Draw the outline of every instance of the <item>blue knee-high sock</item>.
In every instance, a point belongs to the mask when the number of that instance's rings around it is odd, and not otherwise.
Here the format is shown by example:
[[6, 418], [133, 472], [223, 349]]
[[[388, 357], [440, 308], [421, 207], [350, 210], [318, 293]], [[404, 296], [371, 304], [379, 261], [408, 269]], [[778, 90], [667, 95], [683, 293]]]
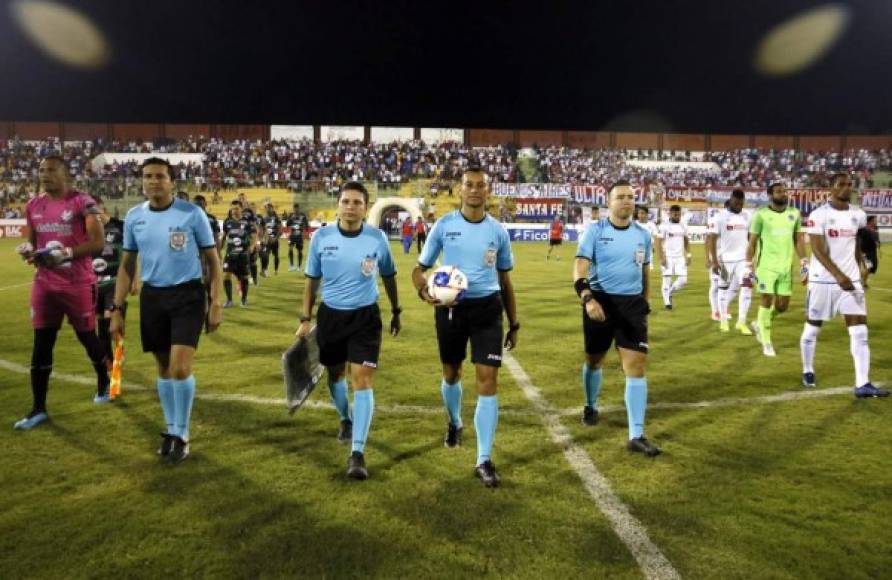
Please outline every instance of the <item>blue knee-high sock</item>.
[[497, 395], [487, 396], [479, 395], [474, 418], [474, 423], [477, 434], [477, 440], [478, 452], [477, 465], [491, 459], [493, 443], [498, 422], [498, 400]]
[[349, 420], [350, 418], [348, 391], [347, 383], [346, 379], [342, 379], [334, 383], [329, 383], [329, 390], [331, 397], [333, 403], [341, 420]]
[[174, 422], [175, 434], [184, 440], [189, 441], [189, 427], [193, 402], [195, 393], [195, 377], [192, 375], [182, 380], [172, 380], [172, 385], [173, 397], [175, 405], [174, 410]]
[[441, 381], [441, 393], [446, 410], [451, 424], [459, 428], [463, 426], [461, 415], [462, 391], [462, 384], [460, 380], [451, 385], [444, 379]]
[[638, 378], [630, 377], [626, 377], [625, 402], [627, 410], [629, 435], [630, 439], [636, 438], [642, 436], [644, 432], [645, 413], [647, 404], [647, 382], [645, 377]]
[[173, 391], [173, 379], [165, 379], [158, 377], [156, 381], [157, 389], [166, 425], [166, 432], [170, 434], [174, 434], [175, 427], [174, 412], [175, 407]]
[[601, 389], [602, 377], [602, 370], [599, 368], [592, 370], [587, 364], [583, 364], [582, 379], [586, 402], [586, 405], [590, 407], [597, 407], [598, 397]]
[[374, 398], [373, 391], [370, 387], [369, 389], [358, 390], [354, 391], [354, 411], [352, 451], [359, 451], [363, 454], [374, 410]]

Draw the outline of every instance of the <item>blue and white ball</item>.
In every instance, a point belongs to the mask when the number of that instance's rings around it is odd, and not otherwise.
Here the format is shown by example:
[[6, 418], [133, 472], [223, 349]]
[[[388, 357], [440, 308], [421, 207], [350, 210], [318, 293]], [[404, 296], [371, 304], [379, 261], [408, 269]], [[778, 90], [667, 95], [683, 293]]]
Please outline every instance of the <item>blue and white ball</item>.
[[428, 278], [428, 294], [433, 298], [439, 300], [442, 306], [451, 306], [461, 301], [467, 291], [468, 283], [466, 275], [460, 270], [453, 266], [441, 266], [434, 271]]

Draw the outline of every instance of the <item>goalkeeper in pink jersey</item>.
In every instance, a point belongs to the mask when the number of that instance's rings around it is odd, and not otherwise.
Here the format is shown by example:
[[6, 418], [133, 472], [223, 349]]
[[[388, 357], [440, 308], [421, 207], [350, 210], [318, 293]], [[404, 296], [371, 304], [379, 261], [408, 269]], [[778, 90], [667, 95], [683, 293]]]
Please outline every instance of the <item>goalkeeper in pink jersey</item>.
[[79, 340], [83, 345], [97, 374], [97, 392], [93, 402], [103, 403], [108, 401], [109, 378], [105, 355], [95, 331], [96, 278], [92, 268], [92, 256], [100, 252], [104, 244], [104, 232], [94, 200], [87, 195], [70, 189], [68, 168], [62, 157], [50, 156], [43, 159], [39, 167], [40, 193], [26, 204], [26, 217], [29, 230], [29, 242], [19, 247], [21, 257], [37, 268], [31, 295], [31, 319], [34, 335], [31, 368], [33, 407], [28, 415], [15, 423], [15, 429], [28, 430], [48, 419], [46, 404], [49, 377], [53, 366], [53, 348], [64, 317], [68, 318]]

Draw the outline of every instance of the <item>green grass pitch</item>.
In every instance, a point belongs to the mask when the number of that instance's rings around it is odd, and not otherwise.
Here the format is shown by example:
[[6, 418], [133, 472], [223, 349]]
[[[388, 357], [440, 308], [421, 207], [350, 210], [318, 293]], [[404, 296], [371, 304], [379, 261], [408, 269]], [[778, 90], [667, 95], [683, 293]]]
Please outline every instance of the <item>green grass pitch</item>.
[[[138, 308], [130, 310], [123, 398], [111, 405], [94, 407], [89, 380], [93, 372], [68, 325], [61, 331], [55, 354], [56, 377], [49, 386], [50, 423], [30, 432], [14, 432], [11, 425], [30, 408], [27, 368], [31, 346], [28, 299], [31, 271], [15, 257], [13, 240], [0, 240], [0, 449], [4, 449], [0, 487], [0, 578], [163, 577], [458, 578], [481, 575], [517, 578], [640, 578], [641, 568], [598, 509], [506, 367], [500, 373], [501, 416], [493, 458], [504, 480], [500, 489], [488, 491], [471, 475], [477, 446], [471, 425], [475, 399], [472, 367], [465, 365], [465, 446], [454, 451], [442, 447], [446, 420], [439, 394], [439, 369], [431, 309], [416, 298], [408, 277], [415, 259], [394, 245], [404, 312], [403, 333], [395, 339], [385, 335], [375, 390], [377, 408], [367, 449], [371, 480], [351, 483], [343, 478], [348, 448], [337, 443], [335, 411], [314, 404], [290, 418], [282, 404], [262, 404], [283, 396], [279, 354], [293, 341], [304, 277], [288, 272], [285, 254], [280, 272], [251, 289], [249, 308], [226, 310], [220, 332], [202, 338], [195, 366], [199, 395], [243, 395], [196, 399], [192, 427], [193, 455], [178, 467], [161, 464], [155, 456], [162, 415], [153, 386], [154, 365], [138, 346]], [[888, 534], [892, 513], [892, 400], [855, 401], [849, 392], [772, 403], [763, 397], [801, 391], [798, 337], [803, 323], [803, 290], [798, 286], [789, 312], [775, 320], [776, 359], [765, 359], [753, 337], [722, 335], [709, 316], [702, 246], [696, 246], [689, 284], [676, 298], [674, 312], [662, 312], [656, 280], [650, 329], [648, 436], [665, 449], [654, 461], [627, 454], [622, 378], [615, 353], [607, 357], [601, 403], [611, 409], [594, 429], [581, 426], [581, 326], [571, 278], [573, 244], [561, 248], [562, 260], [545, 262], [545, 244], [516, 244], [514, 278], [523, 328], [514, 356], [553, 407], [567, 411], [562, 421], [682, 578], [876, 578], [892, 576]], [[887, 383], [892, 369], [892, 271], [884, 262], [868, 296], [873, 381]], [[844, 323], [834, 321], [820, 335], [816, 365], [820, 389], [850, 385], [854, 375]], [[673, 406], [665, 404], [742, 399], [725, 406]], [[327, 389], [321, 385], [311, 401], [328, 403]]]

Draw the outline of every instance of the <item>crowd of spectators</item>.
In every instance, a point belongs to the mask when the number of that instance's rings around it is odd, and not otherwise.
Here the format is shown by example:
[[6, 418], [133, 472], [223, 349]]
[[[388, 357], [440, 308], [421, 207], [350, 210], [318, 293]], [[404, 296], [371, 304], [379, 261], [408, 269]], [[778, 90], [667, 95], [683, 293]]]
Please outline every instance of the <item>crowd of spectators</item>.
[[[888, 171], [892, 168], [892, 151], [849, 150], [841, 152], [816, 152], [812, 151], [741, 149], [717, 152], [703, 152], [693, 156], [688, 152], [673, 152], [640, 150], [632, 151], [611, 149], [591, 150], [549, 147], [537, 150], [539, 176], [542, 181], [557, 183], [602, 184], [626, 178], [634, 183], [658, 183], [664, 186], [685, 186], [689, 187], [722, 186], [763, 187], [769, 183], [780, 181], [792, 187], [817, 187], [826, 186], [831, 175], [838, 171], [848, 171], [854, 175], [858, 185], [872, 186], [872, 173], [877, 170]], [[660, 161], [662, 166], [656, 167], [633, 163], [629, 161]]]
[[[94, 167], [92, 161], [100, 153], [190, 153], [203, 155], [203, 163], [180, 163], [176, 168], [178, 180], [192, 182], [201, 189], [212, 190], [254, 186], [284, 186], [292, 189], [335, 192], [345, 180], [376, 181], [379, 190], [399, 189], [402, 183], [420, 178], [433, 180], [442, 191], [459, 178], [463, 169], [472, 163], [484, 167], [496, 182], [538, 181], [556, 183], [603, 184], [626, 178], [634, 183], [656, 183], [666, 186], [740, 186], [763, 187], [769, 182], [782, 181], [793, 187], [825, 186], [828, 176], [839, 170], [853, 172], [859, 185], [871, 186], [873, 171], [892, 169], [892, 152], [860, 150], [829, 152], [743, 149], [719, 152], [698, 152], [606, 149], [590, 150], [559, 147], [534, 148], [534, 174], [519, 172], [518, 151], [512, 146], [473, 148], [457, 142], [430, 144], [419, 141], [386, 143], [289, 141], [224, 140], [192, 138], [159, 142], [94, 140], [74, 143], [51, 139], [38, 142], [15, 139], [0, 141], [0, 203], [8, 205], [25, 200], [35, 191], [39, 159], [54, 153], [67, 159], [77, 187], [114, 198], [138, 187], [138, 164], [131, 160]], [[661, 161], [659, 168], [639, 161]]]

